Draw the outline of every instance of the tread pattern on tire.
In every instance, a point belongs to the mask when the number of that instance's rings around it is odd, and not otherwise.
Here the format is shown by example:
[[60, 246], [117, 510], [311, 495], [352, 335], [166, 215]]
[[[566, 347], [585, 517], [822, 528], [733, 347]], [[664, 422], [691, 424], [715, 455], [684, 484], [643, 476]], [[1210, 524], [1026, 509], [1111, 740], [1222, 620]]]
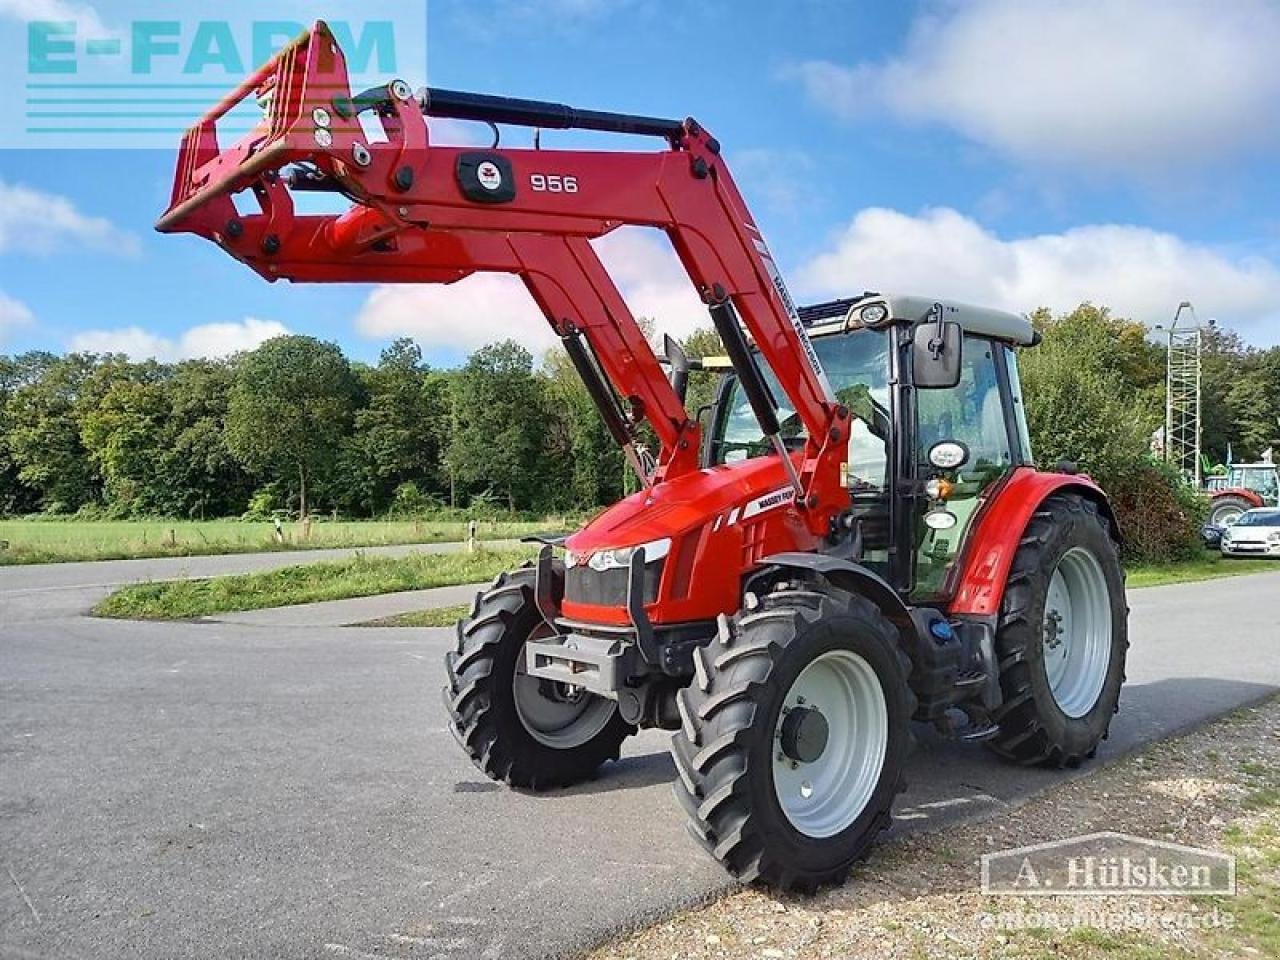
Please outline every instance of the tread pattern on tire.
[[836, 614], [846, 614], [861, 620], [896, 656], [909, 717], [915, 712], [915, 698], [907, 684], [911, 663], [900, 646], [896, 629], [868, 599], [840, 591], [806, 585], [761, 596], [754, 610], [719, 619], [717, 638], [695, 651], [695, 681], [677, 694], [680, 712], [686, 723], [672, 737], [672, 754], [679, 777], [672, 785], [694, 839], [732, 875], [744, 882], [759, 882], [779, 889], [811, 892], [821, 885], [842, 882], [855, 862], [865, 856], [874, 838], [890, 824], [892, 799], [906, 786], [901, 772], [847, 861], [819, 872], [807, 872], [772, 854], [747, 794], [749, 748], [762, 736], [772, 741], [773, 729], [763, 730], [762, 710], [779, 692], [774, 674], [780, 655], [797, 636]]
[[[1045, 553], [1055, 531], [1074, 524], [1091, 524], [1101, 528], [1110, 547], [1110, 556], [1099, 558], [1105, 563], [1121, 567], [1115, 533], [1095, 502], [1077, 494], [1055, 494], [1046, 499], [1030, 520], [1010, 569], [999, 616], [995, 643], [1004, 701], [995, 716], [1000, 731], [987, 745], [997, 754], [1020, 765], [1075, 768], [1096, 753], [1096, 746], [1077, 751], [1065, 749], [1049, 734], [1033, 694], [1032, 671], [1036, 667], [1029, 647], [1043, 643], [1043, 623], [1035, 614], [1037, 584], [1051, 574], [1046, 570]], [[1106, 739], [1111, 715], [1106, 716], [1101, 736]], [[1126, 629], [1123, 648], [1126, 652], [1129, 645]], [[1121, 683], [1125, 679], [1121, 659]], [[1118, 712], [1118, 700], [1110, 714]]]
[[600, 733], [582, 746], [560, 751], [535, 741], [524, 729], [512, 705], [510, 690], [499, 691], [495, 685], [511, 678], [495, 677], [495, 665], [511, 655], [510, 644], [521, 645], [540, 618], [534, 600], [535, 571], [528, 567], [499, 575], [489, 589], [476, 594], [469, 616], [457, 624], [455, 648], [446, 654], [447, 683], [443, 691], [451, 732], [476, 767], [488, 777], [516, 788], [539, 791], [565, 787], [593, 778], [603, 762], [618, 759], [622, 743], [635, 730], [615, 715]]

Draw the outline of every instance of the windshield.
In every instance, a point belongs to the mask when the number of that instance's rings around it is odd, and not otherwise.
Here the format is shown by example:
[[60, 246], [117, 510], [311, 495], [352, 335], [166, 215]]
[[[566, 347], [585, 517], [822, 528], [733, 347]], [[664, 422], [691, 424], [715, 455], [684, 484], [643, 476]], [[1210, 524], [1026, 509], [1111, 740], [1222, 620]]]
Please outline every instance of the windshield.
[[1231, 469], [1229, 486], [1246, 489], [1256, 492], [1265, 497], [1271, 497], [1276, 496], [1278, 483], [1277, 473], [1274, 467], [1235, 467]]
[[1257, 512], [1247, 512], [1241, 515], [1236, 522], [1234, 526], [1280, 526], [1280, 511], [1259, 511]]
[[[849, 459], [851, 489], [884, 489], [886, 484], [889, 388], [889, 339], [887, 331], [864, 330], [853, 333], [814, 337], [813, 344], [841, 403], [850, 410], [853, 420], [850, 438]], [[712, 456], [713, 463], [729, 463], [764, 454], [771, 449], [762, 433], [740, 384], [735, 380], [713, 443]], [[795, 449], [806, 437], [803, 425], [771, 370], [762, 363], [766, 381], [779, 408], [778, 416], [784, 439]]]

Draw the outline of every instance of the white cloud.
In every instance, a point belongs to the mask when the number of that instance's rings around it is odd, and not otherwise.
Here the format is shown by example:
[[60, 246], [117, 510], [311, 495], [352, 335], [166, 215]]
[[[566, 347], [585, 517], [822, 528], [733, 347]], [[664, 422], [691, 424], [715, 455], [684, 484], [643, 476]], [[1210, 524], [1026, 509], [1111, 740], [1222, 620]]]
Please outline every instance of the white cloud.
[[730, 158], [733, 174], [743, 193], [751, 198], [752, 205], [762, 209], [766, 208], [784, 216], [796, 216], [806, 209], [822, 203], [825, 194], [826, 180], [814, 176], [815, 162], [805, 151], [795, 149], [750, 148], [733, 151]]
[[166, 361], [200, 358], [217, 358], [252, 349], [271, 338], [288, 334], [289, 330], [279, 322], [247, 318], [239, 323], [213, 323], [191, 327], [176, 338], [165, 337], [135, 326], [103, 330], [88, 330], [75, 334], [67, 344], [72, 351], [95, 353], [123, 353], [136, 360], [151, 358]]
[[34, 315], [25, 304], [7, 295], [0, 291], [0, 343], [4, 340], [10, 331], [17, 327], [31, 323], [34, 319]]
[[123, 255], [134, 255], [141, 249], [135, 236], [114, 226], [106, 219], [82, 214], [68, 198], [0, 180], [0, 253], [17, 252], [49, 253], [68, 245], [79, 245]]
[[643, 228], [622, 228], [595, 242], [596, 250], [635, 316], [653, 320], [655, 336], [667, 333], [679, 337], [710, 324], [707, 310], [665, 236], [656, 231]]
[[[385, 285], [373, 290], [355, 321], [358, 331], [365, 337], [383, 339], [409, 335], [427, 348], [444, 348], [468, 351], [502, 339], [515, 339], [537, 356], [559, 341], [518, 277], [497, 274], [477, 274], [450, 285]], [[665, 238], [653, 231], [623, 227], [595, 243], [596, 250], [635, 316], [651, 318], [655, 323], [655, 332], [682, 335], [708, 323], [707, 313]]]
[[1260, 257], [1231, 258], [1209, 247], [1189, 243], [1173, 235], [1142, 227], [1110, 224], [1080, 226], [1061, 233], [1004, 240], [958, 212], [949, 208], [931, 209], [916, 217], [880, 207], [861, 210], [838, 238], [833, 249], [813, 260], [797, 274], [797, 286], [813, 296], [840, 296], [862, 288], [944, 297], [1023, 312], [1044, 306], [1067, 311], [1085, 300], [1110, 307], [1118, 314], [1150, 324], [1169, 321], [1179, 300], [1193, 300], [1202, 317], [1215, 317], [1256, 343], [1280, 343], [1280, 268]]
[[937, 123], [1026, 162], [1142, 174], [1204, 163], [1280, 142], [1275, 104], [1280, 97], [1280, 8], [1266, 0], [1119, 2], [1112, 0], [974, 0], [949, 4], [916, 20], [903, 52], [887, 60], [844, 66], [825, 61], [810, 61], [794, 68], [814, 103], [847, 118], [861, 117], [870, 109], [884, 109], [904, 119]]
[[111, 31], [106, 27], [95, 9], [88, 4], [58, 0], [0, 0], [0, 17], [7, 17], [24, 22], [39, 21], [76, 22], [79, 34], [97, 39], [112, 35]]

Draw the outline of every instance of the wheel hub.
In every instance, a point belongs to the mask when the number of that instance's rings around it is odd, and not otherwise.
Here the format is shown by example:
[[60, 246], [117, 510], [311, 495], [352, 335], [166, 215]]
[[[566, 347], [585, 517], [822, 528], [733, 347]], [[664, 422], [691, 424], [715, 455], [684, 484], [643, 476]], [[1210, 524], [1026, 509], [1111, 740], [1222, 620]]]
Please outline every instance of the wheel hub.
[[780, 740], [783, 754], [796, 763], [811, 763], [819, 759], [825, 751], [830, 733], [828, 721], [818, 709], [798, 706], [789, 710], [782, 723]]
[[1055, 609], [1049, 611], [1046, 615], [1044, 626], [1044, 643], [1047, 648], [1052, 650], [1058, 647], [1062, 641], [1063, 631], [1062, 623], [1063, 619], [1061, 613]]

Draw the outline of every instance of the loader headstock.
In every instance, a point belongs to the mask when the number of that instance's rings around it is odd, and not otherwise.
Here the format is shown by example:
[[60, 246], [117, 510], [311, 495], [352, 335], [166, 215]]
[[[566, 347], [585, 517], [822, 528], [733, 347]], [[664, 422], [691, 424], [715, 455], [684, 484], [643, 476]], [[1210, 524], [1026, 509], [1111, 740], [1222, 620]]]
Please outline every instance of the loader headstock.
[[[322, 20], [295, 39], [188, 130], [181, 142], [170, 206], [156, 224], [161, 233], [191, 232], [234, 248], [271, 250], [279, 245], [282, 230], [293, 222], [293, 206], [289, 186], [299, 190], [334, 189], [365, 205], [377, 207], [379, 203], [362, 184], [383, 184], [403, 192], [412, 185], [413, 168], [396, 163], [409, 151], [426, 148], [426, 126], [409, 85], [399, 80], [353, 95], [345, 59], [328, 26]], [[263, 118], [236, 144], [224, 148], [219, 141], [218, 121], [251, 96], [263, 107]], [[375, 110], [387, 135], [385, 142], [368, 142], [358, 115]], [[238, 215], [231, 195], [252, 189], [262, 212], [246, 216]], [[281, 171], [297, 167], [288, 186]]]

